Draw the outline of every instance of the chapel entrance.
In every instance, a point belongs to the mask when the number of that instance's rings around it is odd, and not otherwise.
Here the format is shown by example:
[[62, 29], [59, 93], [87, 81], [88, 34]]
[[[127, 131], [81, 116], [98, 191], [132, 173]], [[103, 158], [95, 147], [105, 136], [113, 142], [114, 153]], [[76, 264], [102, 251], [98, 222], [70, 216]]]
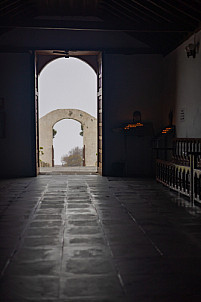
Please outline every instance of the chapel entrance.
[[[102, 174], [102, 58], [101, 53], [97, 52], [83, 51], [68, 51], [68, 55], [66, 51], [54, 51], [37, 51], [35, 56], [36, 70], [36, 95], [36, 117], [37, 125], [36, 123], [37, 151], [37, 170], [40, 171], [41, 161], [42, 160], [47, 163], [47, 167], [51, 168], [54, 164], [53, 138], [52, 133], [54, 125], [59, 121], [66, 119], [74, 120], [79, 122], [81, 126], [81, 130], [83, 131], [83, 165], [86, 167], [95, 167], [95, 170]], [[38, 83], [40, 73], [49, 63], [58, 59], [64, 58], [68, 59], [70, 57], [75, 58], [80, 60], [91, 67], [96, 75], [96, 93], [95, 102], [97, 107], [96, 112], [96, 116], [94, 116], [85, 111], [78, 108], [73, 108], [73, 106], [67, 107], [68, 105], [64, 108], [59, 108], [51, 111], [39, 118], [38, 103], [40, 103], [40, 88]], [[78, 80], [81, 81], [80, 77]]]

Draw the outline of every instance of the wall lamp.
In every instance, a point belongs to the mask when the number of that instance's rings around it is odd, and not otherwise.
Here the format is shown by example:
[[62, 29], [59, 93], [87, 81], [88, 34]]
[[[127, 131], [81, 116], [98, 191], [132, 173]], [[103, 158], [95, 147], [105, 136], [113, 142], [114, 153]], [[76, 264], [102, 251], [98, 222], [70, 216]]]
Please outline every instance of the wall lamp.
[[188, 59], [191, 55], [194, 59], [196, 56], [196, 54], [198, 50], [199, 44], [200, 43], [192, 43], [188, 44], [185, 48], [185, 49]]

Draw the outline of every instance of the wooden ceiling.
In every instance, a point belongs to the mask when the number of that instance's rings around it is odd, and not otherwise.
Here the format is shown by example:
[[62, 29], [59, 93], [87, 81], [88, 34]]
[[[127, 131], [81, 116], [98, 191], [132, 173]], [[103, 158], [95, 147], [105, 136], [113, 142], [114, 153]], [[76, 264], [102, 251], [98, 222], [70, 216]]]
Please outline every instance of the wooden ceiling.
[[59, 29], [70, 30], [124, 32], [136, 39], [148, 45], [151, 50], [156, 53], [166, 54], [175, 48], [188, 37], [200, 29], [201, 21], [201, 0], [188, 0], [184, 1], [180, 0], [0, 0], [0, 33], [4, 33], [15, 28]]

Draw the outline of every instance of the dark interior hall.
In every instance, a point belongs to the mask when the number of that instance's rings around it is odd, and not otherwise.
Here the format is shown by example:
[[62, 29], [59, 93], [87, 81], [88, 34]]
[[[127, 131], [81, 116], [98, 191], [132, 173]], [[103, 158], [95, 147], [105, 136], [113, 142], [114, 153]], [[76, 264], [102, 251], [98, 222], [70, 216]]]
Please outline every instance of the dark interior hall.
[[[144, 0], [79, 0], [71, 1], [3, 0], [0, 4], [0, 65], [1, 69], [0, 94], [0, 142], [1, 288], [3, 301], [159, 301], [201, 301], [200, 245], [201, 159], [201, 57], [200, 46], [201, 1]], [[97, 173], [78, 175], [59, 174], [39, 175], [39, 153], [38, 78], [43, 68], [49, 63], [61, 57], [75, 57], [89, 64], [97, 73]]]

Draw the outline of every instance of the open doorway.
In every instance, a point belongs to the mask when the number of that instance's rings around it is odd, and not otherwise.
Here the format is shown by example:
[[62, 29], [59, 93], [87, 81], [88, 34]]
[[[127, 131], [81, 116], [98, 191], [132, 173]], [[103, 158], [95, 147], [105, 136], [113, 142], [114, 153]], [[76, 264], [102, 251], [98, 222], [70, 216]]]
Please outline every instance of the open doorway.
[[[58, 167], [62, 165], [64, 167], [68, 166], [79, 167], [85, 165], [83, 148], [84, 150], [83, 141], [83, 136], [81, 123], [77, 121], [70, 119], [63, 119], [55, 124], [53, 128], [53, 153], [54, 167]], [[74, 134], [72, 137], [72, 133]]]
[[[98, 148], [97, 144], [101, 136], [97, 134], [97, 127], [98, 123], [97, 118], [97, 91], [98, 91], [97, 87], [100, 82], [100, 76], [97, 77], [98, 71], [98, 53], [94, 53], [87, 52], [80, 54], [80, 57], [71, 57], [66, 58], [53, 54], [53, 51], [41, 51], [36, 53], [37, 71], [37, 87], [39, 99], [39, 110], [38, 119], [39, 123], [38, 137], [38, 166], [42, 165], [47, 167], [58, 166], [58, 158], [56, 163], [55, 160], [55, 152], [58, 153], [53, 146], [53, 141], [56, 140], [55, 132], [55, 126], [59, 121], [64, 119], [69, 122], [73, 120], [79, 122], [80, 128], [80, 132], [83, 136], [83, 165], [87, 167], [92, 166], [98, 168], [99, 164], [98, 158]], [[48, 131], [51, 132], [51, 139], [49, 139], [48, 152], [51, 153], [51, 160], [45, 160], [45, 153], [47, 153], [47, 148], [41, 144], [40, 133], [42, 128], [41, 125], [41, 121], [45, 116], [49, 116], [46, 122], [45, 140], [48, 141]], [[45, 73], [49, 73], [49, 69], [52, 74], [44, 84]], [[50, 116], [52, 118], [53, 113], [58, 113], [51, 123], [50, 121]], [[51, 124], [52, 129], [47, 129], [48, 123]], [[69, 146], [66, 150], [66, 153], [70, 152], [70, 143]], [[91, 149], [95, 150], [94, 154], [90, 154]], [[57, 73], [56, 66], [59, 70], [59, 76]], [[62, 92], [62, 84], [65, 88]], [[100, 92], [98, 96], [100, 104]], [[67, 145], [63, 138], [63, 144]], [[71, 131], [72, 137], [74, 136], [73, 132]], [[91, 76], [87, 76], [90, 72]], [[60, 161], [61, 167], [63, 163]], [[80, 69], [82, 67], [85, 71]], [[72, 82], [74, 78], [74, 85]], [[80, 66], [78, 67], [78, 62]]]

